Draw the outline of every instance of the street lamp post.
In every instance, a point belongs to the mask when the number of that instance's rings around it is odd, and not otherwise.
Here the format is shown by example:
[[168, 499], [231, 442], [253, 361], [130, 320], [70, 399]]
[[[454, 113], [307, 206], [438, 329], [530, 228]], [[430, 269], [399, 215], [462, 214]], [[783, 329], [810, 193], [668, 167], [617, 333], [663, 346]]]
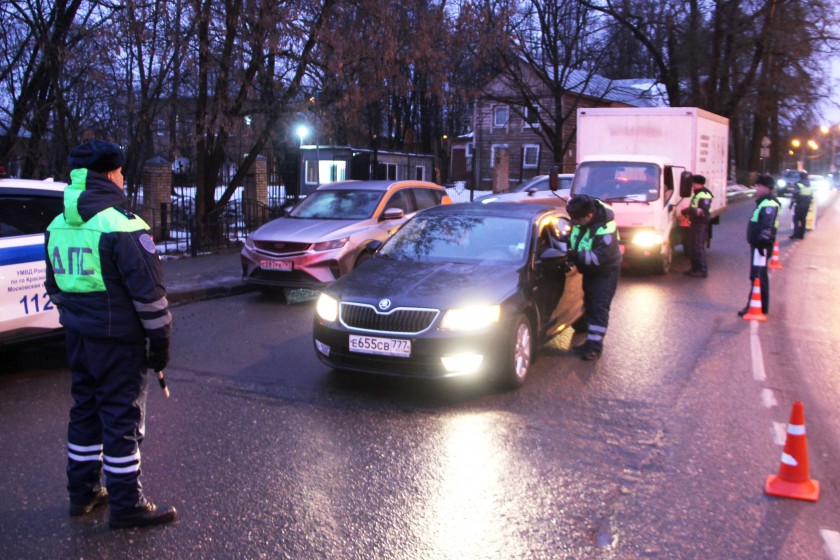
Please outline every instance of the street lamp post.
[[296, 134], [299, 139], [299, 170], [298, 199], [303, 193], [304, 187], [306, 183], [306, 168], [302, 148], [304, 144], [304, 140], [309, 136], [310, 130], [306, 124], [301, 124], [296, 127]]

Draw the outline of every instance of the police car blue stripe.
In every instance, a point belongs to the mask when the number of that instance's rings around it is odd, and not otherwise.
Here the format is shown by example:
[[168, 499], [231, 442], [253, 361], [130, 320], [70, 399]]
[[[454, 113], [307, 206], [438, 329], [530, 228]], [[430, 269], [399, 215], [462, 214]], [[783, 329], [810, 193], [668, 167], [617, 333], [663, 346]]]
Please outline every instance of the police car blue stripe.
[[0, 248], [0, 266], [4, 266], [18, 264], [33, 262], [37, 261], [44, 262], [44, 246], [42, 241], [41, 243], [23, 246]]

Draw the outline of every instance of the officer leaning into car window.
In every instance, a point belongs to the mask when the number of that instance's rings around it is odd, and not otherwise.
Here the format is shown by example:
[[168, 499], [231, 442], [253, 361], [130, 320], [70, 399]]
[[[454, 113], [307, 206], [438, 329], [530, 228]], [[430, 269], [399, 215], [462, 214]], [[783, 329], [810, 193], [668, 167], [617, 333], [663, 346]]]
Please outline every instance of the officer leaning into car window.
[[778, 213], [781, 207], [780, 203], [773, 193], [775, 183], [773, 178], [768, 175], [760, 175], [756, 181], [756, 207], [747, 225], [747, 240], [750, 245], [751, 252], [750, 283], [751, 287], [746, 306], [737, 312], [739, 316], [743, 316], [749, 312], [749, 305], [752, 295], [752, 287], [756, 278], [760, 279], [760, 286], [762, 306], [762, 312], [766, 315], [769, 309], [769, 282], [768, 265], [774, 248], [778, 226]]
[[712, 193], [705, 187], [706, 179], [703, 175], [693, 175], [692, 180], [693, 194], [689, 206], [682, 210], [682, 214], [688, 218], [690, 222], [686, 244], [687, 252], [691, 262], [691, 268], [684, 273], [689, 276], [701, 278], [707, 277], [706, 247], [711, 216]]
[[611, 301], [615, 293], [621, 268], [622, 256], [619, 245], [619, 237], [612, 209], [597, 199], [584, 195], [577, 195], [569, 201], [566, 208], [573, 226], [569, 236], [569, 250], [567, 254], [568, 261], [576, 266], [583, 276], [585, 319], [587, 323], [587, 338], [585, 343], [577, 348], [584, 360], [593, 360], [599, 358], [603, 349], [603, 340], [607, 331]]
[[793, 229], [793, 233], [788, 237], [791, 239], [804, 239], [806, 228], [806, 222], [809, 210], [812, 202], [813, 194], [807, 172], [802, 171], [799, 179], [793, 188], [794, 190], [791, 202], [789, 207], [794, 208]]
[[[78, 517], [105, 503], [110, 503], [110, 528], [139, 527], [173, 522], [177, 513], [173, 507], [157, 507], [145, 498], [140, 481], [141, 469], [140, 446], [144, 436], [145, 407], [149, 381], [148, 368], [161, 372], [168, 362], [171, 320], [161, 264], [147, 224], [128, 210], [122, 173], [124, 155], [119, 145], [97, 140], [80, 145], [70, 152], [71, 181], [64, 193], [64, 210], [49, 226], [45, 236], [47, 292], [59, 311], [60, 320], [65, 329], [73, 401], [68, 428], [67, 487], [70, 495], [69, 515]], [[105, 471], [106, 488], [101, 487], [101, 470]]]

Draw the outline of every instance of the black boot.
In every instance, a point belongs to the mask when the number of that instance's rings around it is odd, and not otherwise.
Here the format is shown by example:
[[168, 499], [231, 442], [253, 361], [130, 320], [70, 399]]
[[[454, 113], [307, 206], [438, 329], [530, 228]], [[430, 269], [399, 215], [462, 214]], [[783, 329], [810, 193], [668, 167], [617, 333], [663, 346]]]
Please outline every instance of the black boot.
[[174, 507], [170, 506], [164, 506], [158, 507], [148, 501], [144, 506], [139, 507], [130, 512], [118, 515], [111, 514], [109, 521], [109, 527], [113, 529], [154, 526], [169, 523], [176, 519], [176, 511]]
[[108, 494], [106, 488], [100, 486], [99, 490], [88, 502], [83, 504], [71, 503], [69, 507], [69, 515], [73, 517], [85, 515], [97, 507], [108, 503]]

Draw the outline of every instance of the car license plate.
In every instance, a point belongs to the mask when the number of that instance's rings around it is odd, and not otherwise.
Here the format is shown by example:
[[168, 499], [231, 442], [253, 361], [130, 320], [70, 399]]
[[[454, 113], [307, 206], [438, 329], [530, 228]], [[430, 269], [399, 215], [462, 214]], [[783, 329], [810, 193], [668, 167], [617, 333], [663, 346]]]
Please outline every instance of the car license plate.
[[351, 335], [349, 335], [349, 349], [353, 352], [382, 355], [402, 357], [410, 357], [411, 351], [411, 340]]
[[260, 260], [260, 267], [264, 270], [272, 270], [293, 271], [293, 262], [284, 260]]

